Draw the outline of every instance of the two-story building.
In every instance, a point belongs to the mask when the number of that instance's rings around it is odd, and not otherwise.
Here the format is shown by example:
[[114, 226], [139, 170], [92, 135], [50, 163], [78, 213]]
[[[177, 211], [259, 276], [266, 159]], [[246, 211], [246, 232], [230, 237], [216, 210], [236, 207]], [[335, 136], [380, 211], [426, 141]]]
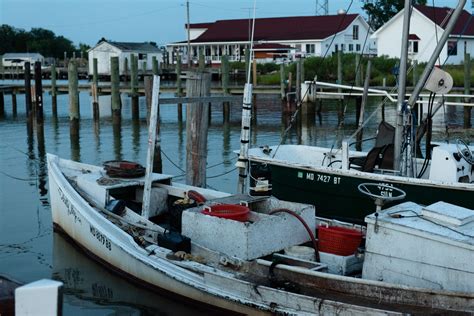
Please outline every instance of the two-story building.
[[[374, 54], [375, 44], [370, 38], [364, 47], [365, 39], [373, 33], [366, 21], [358, 14], [343, 14], [336, 15], [314, 16], [259, 18], [255, 20], [254, 47], [256, 60], [265, 61], [292, 59], [296, 56], [323, 56], [339, 50], [350, 53]], [[252, 19], [237, 19], [235, 20], [219, 20], [215, 22], [190, 24], [190, 37], [191, 57], [194, 62], [198, 61], [199, 49], [203, 51], [206, 61], [219, 64], [222, 56], [228, 54], [230, 61], [244, 61], [245, 55], [245, 50], [249, 48], [252, 24]], [[170, 60], [175, 62], [177, 53], [181, 55], [183, 63], [187, 63], [187, 40], [166, 45]]]
[[[437, 44], [438, 40], [444, 32], [451, 15], [454, 10], [452, 8], [415, 5], [412, 10], [410, 25], [409, 50], [409, 58], [420, 62], [424, 62], [428, 61], [434, 50]], [[438, 63], [458, 64], [463, 62], [465, 51], [474, 55], [474, 18], [464, 9], [457, 21], [448, 41], [440, 55]], [[404, 9], [402, 10], [374, 33], [372, 37], [376, 42], [378, 56], [400, 57], [401, 47]]]

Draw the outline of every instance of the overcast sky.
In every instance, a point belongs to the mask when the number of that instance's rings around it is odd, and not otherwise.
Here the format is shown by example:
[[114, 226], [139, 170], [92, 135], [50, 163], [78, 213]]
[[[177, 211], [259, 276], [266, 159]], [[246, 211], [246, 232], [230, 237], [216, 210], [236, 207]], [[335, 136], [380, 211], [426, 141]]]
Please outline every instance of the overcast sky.
[[[186, 21], [186, 0], [0, 0], [0, 24], [7, 24], [19, 28], [29, 30], [33, 27], [39, 27], [49, 29], [72, 40], [75, 44], [82, 43], [93, 45], [102, 37], [112, 40], [133, 42], [154, 41], [161, 44], [187, 39], [184, 27]], [[190, 0], [190, 23], [209, 22], [221, 19], [229, 19], [248, 18], [254, 0]], [[316, 0], [257, 0], [257, 17], [297, 16], [308, 15], [314, 15]], [[329, 13], [334, 14], [340, 9], [348, 9], [352, 0], [329, 0]], [[353, 0], [349, 13], [361, 13], [362, 0]], [[434, 0], [435, 6], [455, 6], [457, 0]], [[471, 11], [469, 0], [466, 10]], [[433, 0], [428, 0], [429, 4], [433, 4]]]

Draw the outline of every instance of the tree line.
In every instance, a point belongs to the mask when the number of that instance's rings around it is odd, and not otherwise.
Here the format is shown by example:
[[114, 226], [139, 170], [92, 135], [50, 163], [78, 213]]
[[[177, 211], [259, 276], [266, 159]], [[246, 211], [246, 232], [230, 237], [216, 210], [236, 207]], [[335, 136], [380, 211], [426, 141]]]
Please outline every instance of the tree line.
[[53, 32], [49, 30], [41, 28], [33, 28], [29, 31], [11, 26], [6, 24], [0, 25], [0, 55], [7, 53], [23, 53], [28, 52], [35, 53], [39, 53], [45, 57], [63, 58], [65, 51], [70, 57], [73, 52], [80, 54], [82, 51], [85, 57], [86, 56], [85, 52], [91, 47], [80, 43], [78, 48], [75, 46], [72, 41], [62, 36], [58, 36]]

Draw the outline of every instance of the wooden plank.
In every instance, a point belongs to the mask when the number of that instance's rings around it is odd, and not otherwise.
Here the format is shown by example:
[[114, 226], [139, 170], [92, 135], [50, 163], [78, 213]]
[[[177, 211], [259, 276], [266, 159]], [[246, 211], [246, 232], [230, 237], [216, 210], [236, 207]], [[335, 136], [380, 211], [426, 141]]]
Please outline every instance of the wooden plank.
[[233, 102], [233, 101], [237, 102], [241, 100], [243, 98], [240, 96], [210, 96], [206, 97], [189, 97], [167, 98], [161, 98], [159, 103], [162, 104], [173, 104], [186, 103], [190, 103], [207, 102], [205, 103], [213, 102], [217, 103], [224, 102]]

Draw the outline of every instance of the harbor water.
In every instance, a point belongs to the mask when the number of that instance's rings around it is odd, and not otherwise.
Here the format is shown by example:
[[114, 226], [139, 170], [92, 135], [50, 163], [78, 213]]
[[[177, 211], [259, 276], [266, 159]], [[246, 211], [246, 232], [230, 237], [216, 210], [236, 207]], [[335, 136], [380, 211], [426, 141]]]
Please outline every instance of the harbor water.
[[[101, 117], [98, 122], [93, 121], [91, 99], [88, 93], [80, 93], [81, 115], [78, 137], [71, 137], [68, 112], [68, 95], [58, 95], [58, 117], [52, 116], [50, 95], [44, 93], [44, 114], [45, 120], [43, 125], [27, 124], [24, 95], [17, 95], [18, 105], [17, 115], [13, 115], [10, 95], [5, 95], [5, 115], [0, 120], [0, 274], [26, 283], [45, 278], [52, 278], [64, 282], [64, 315], [145, 315], [208, 314], [212, 312], [183, 302], [178, 298], [151, 292], [127, 281], [96, 263], [61, 235], [53, 231], [48, 191], [46, 153], [56, 154], [63, 158], [99, 165], [108, 160], [130, 160], [145, 164], [147, 145], [146, 107], [144, 98], [140, 98], [140, 120], [131, 120], [130, 98], [122, 94], [122, 119], [119, 125], [113, 124], [110, 115], [110, 96], [101, 96], [99, 101]], [[287, 111], [277, 95], [260, 95], [256, 98], [252, 125], [251, 146], [276, 145], [280, 143], [303, 144], [339, 148], [343, 138], [351, 135], [356, 129], [354, 100], [347, 102], [343, 126], [338, 124], [338, 101], [324, 101], [319, 116], [316, 112], [317, 105], [311, 104], [302, 107], [286, 133], [295, 109]], [[236, 156], [234, 151], [239, 149], [241, 124], [240, 120], [241, 103], [232, 103], [230, 123], [223, 124], [222, 104], [212, 104], [212, 115], [208, 134], [207, 169], [207, 187], [232, 193], [236, 191], [238, 174], [235, 168]], [[177, 105], [161, 105], [160, 110], [162, 159], [164, 173], [176, 175], [175, 181], [183, 183], [186, 165], [186, 122], [177, 122]], [[452, 140], [459, 137], [470, 141], [470, 130], [462, 129], [462, 108], [449, 108], [440, 112], [435, 122], [434, 141]], [[381, 117], [379, 112], [368, 124], [364, 135], [373, 135]], [[387, 121], [394, 122], [394, 104], [386, 104], [385, 113]], [[380, 98], [374, 99], [369, 106], [365, 118], [375, 109]], [[445, 131], [446, 122], [449, 127], [447, 137]], [[363, 149], [368, 150], [372, 144], [368, 143]], [[173, 97], [164, 93], [163, 97]]]

